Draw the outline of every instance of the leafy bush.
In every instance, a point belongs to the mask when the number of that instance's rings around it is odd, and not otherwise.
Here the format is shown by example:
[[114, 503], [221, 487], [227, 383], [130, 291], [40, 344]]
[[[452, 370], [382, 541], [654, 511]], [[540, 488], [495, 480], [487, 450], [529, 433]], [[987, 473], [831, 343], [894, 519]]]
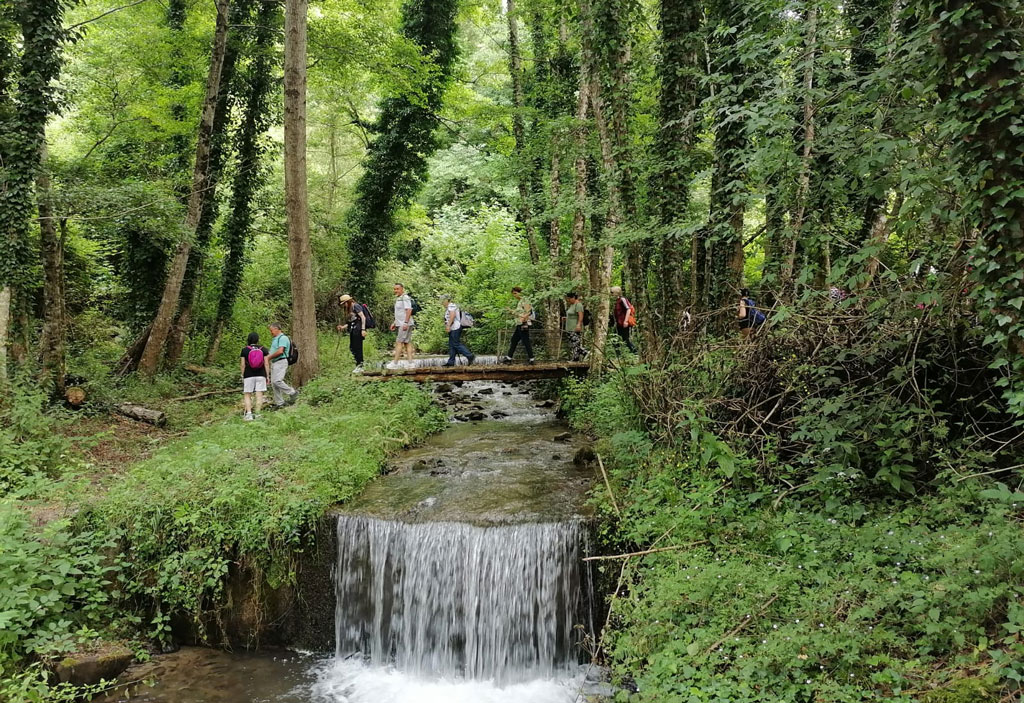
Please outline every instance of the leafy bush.
[[0, 446], [4, 447], [0, 455], [0, 497], [23, 488], [34, 479], [52, 479], [60, 476], [73, 460], [69, 454], [70, 442], [56, 430], [61, 422], [58, 416], [43, 414], [43, 408], [47, 401], [46, 394], [26, 383], [15, 383], [9, 393], [0, 403]]
[[92, 628], [105, 627], [112, 619], [108, 610], [111, 586], [116, 582], [119, 568], [104, 555], [112, 545], [101, 532], [75, 531], [67, 520], [52, 521], [40, 529], [33, 526], [22, 508], [9, 501], [0, 501], [0, 674], [8, 674], [25, 657], [47, 657], [71, 650], [83, 639], [90, 639], [96, 635]]

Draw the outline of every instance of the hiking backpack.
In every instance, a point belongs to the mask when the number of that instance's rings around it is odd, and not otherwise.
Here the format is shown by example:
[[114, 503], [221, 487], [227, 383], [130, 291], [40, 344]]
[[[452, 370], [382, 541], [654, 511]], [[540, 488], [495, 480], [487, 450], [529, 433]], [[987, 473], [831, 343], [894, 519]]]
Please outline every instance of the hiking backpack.
[[411, 310], [413, 316], [417, 315], [422, 309], [422, 308], [416, 299], [410, 296]]
[[583, 316], [583, 326], [588, 327], [592, 324], [593, 320], [592, 315], [590, 310], [584, 307]]
[[362, 311], [365, 317], [365, 329], [376, 329], [376, 324], [375, 320], [370, 311], [368, 307], [365, 303], [358, 304]]
[[289, 366], [293, 365], [297, 363], [299, 359], [299, 351], [297, 346], [294, 342], [290, 340], [289, 348], [289, 352], [287, 358], [288, 364]]
[[468, 313], [464, 312], [463, 313], [460, 308], [460, 317], [461, 327], [465, 329], [473, 328], [475, 325], [475, 320], [473, 316]]
[[635, 308], [629, 300], [622, 296], [622, 299], [627, 309], [624, 324], [625, 327], [629, 328], [637, 326], [637, 322]]
[[256, 370], [264, 367], [265, 359], [264, 354], [261, 347], [250, 345], [247, 357], [247, 362], [250, 369]]
[[752, 298], [749, 297], [745, 299], [747, 308], [747, 318], [751, 320], [752, 326], [759, 326], [765, 323], [766, 319], [766, 315], [756, 307], [756, 301]]

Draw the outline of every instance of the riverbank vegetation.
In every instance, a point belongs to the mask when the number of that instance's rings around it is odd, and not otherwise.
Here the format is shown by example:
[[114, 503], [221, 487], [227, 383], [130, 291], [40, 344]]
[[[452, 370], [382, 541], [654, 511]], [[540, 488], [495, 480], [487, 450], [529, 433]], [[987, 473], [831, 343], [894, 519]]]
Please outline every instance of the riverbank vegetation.
[[[1011, 700], [1021, 691], [1020, 591], [1024, 230], [1023, 11], [1019, 0], [488, 1], [224, 0], [13, 0], [0, 5], [0, 569], [0, 669], [24, 700], [47, 696], [41, 664], [102, 630], [148, 643], [166, 638], [168, 618], [217, 606], [226, 562], [244, 552], [258, 561], [301, 544], [303, 526], [330, 502], [346, 498], [374, 473], [385, 454], [437, 427], [437, 416], [414, 389], [358, 389], [337, 326], [339, 293], [354, 293], [388, 326], [392, 283], [402, 281], [423, 307], [416, 338], [422, 352], [444, 351], [439, 295], [451, 294], [479, 323], [466, 339], [476, 353], [499, 352], [513, 285], [523, 286], [545, 331], [559, 329], [564, 293], [578, 291], [595, 322], [586, 329], [592, 379], [565, 389], [565, 407], [579, 426], [601, 438], [611, 489], [600, 492], [607, 546], [626, 552], [694, 545], [625, 561], [602, 656], [641, 701]], [[300, 406], [242, 426], [234, 394], [241, 342], [278, 318], [303, 350], [291, 376], [307, 386]], [[610, 324], [612, 285], [621, 285], [636, 310], [638, 356], [618, 344]], [[168, 423], [158, 430], [113, 415], [125, 400], [162, 410]], [[767, 320], [741, 339], [737, 317], [744, 287]], [[370, 333], [370, 348], [384, 350], [394, 340], [382, 329]]]

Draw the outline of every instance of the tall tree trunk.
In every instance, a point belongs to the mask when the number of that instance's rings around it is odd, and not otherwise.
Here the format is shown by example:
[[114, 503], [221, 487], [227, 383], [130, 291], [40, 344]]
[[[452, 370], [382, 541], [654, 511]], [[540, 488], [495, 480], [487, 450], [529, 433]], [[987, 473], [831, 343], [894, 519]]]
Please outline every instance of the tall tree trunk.
[[278, 65], [279, 57], [276, 47], [281, 25], [281, 8], [278, 2], [262, 2], [256, 18], [255, 39], [252, 56], [241, 79], [248, 89], [240, 95], [242, 118], [233, 143], [237, 161], [231, 186], [229, 214], [220, 236], [228, 249], [223, 264], [217, 311], [206, 354], [206, 363], [212, 363], [216, 356], [225, 327], [231, 316], [242, 281], [247, 253], [252, 238], [253, 202], [264, 184], [266, 171], [262, 156], [265, 150], [264, 137], [273, 120], [269, 102], [275, 83], [274, 65]]
[[292, 301], [292, 336], [301, 351], [299, 363], [295, 367], [294, 380], [300, 387], [319, 373], [319, 365], [308, 204], [306, 150], [307, 24], [308, 0], [286, 0], [285, 24], [284, 95], [284, 155], [285, 201], [287, 213]]
[[803, 142], [795, 208], [791, 225], [792, 230], [783, 255], [780, 292], [785, 299], [790, 299], [795, 293], [795, 272], [796, 246], [801, 237], [804, 227], [807, 203], [809, 196], [815, 137], [815, 116], [814, 85], [815, 57], [817, 50], [817, 32], [818, 14], [815, 0], [811, 0], [806, 12], [805, 49], [802, 84], [803, 90]]
[[587, 123], [590, 100], [590, 80], [588, 68], [585, 62], [580, 65], [580, 78], [575, 119], [573, 130], [575, 152], [574, 173], [575, 194], [574, 192], [575, 208], [571, 234], [570, 257], [570, 277], [574, 286], [587, 285], [589, 281], [586, 238], [586, 225], [588, 213], [588, 132]]
[[[190, 327], [198, 289], [208, 248], [219, 213], [218, 189], [228, 155], [227, 131], [230, 115], [230, 100], [234, 87], [234, 76], [241, 48], [241, 34], [237, 30], [229, 34], [221, 76], [212, 132], [207, 185], [207, 194], [203, 201], [202, 210], [196, 230], [195, 242], [191, 249], [182, 286], [179, 309], [167, 340], [165, 366], [172, 369], [178, 365], [184, 350], [185, 340]], [[231, 26], [237, 26], [253, 21], [249, 11], [252, 0], [237, 0], [231, 11]]]
[[44, 318], [40, 342], [40, 372], [39, 381], [42, 386], [62, 396], [64, 392], [65, 365], [64, 276], [64, 256], [62, 242], [57, 231], [57, 224], [52, 204], [52, 185], [48, 165], [47, 147], [44, 141], [40, 157], [41, 165], [37, 177], [37, 203], [40, 226], [40, 246], [44, 280]]
[[[658, 68], [660, 81], [659, 104], [660, 123], [657, 144], [661, 166], [653, 175], [652, 191], [656, 194], [658, 217], [666, 231], [661, 241], [657, 287], [659, 304], [647, 326], [669, 332], [667, 342], [682, 341], [682, 336], [673, 333], [681, 328], [685, 308], [684, 291], [689, 285], [692, 294], [696, 288], [697, 258], [691, 250], [698, 245], [696, 233], [691, 241], [673, 231], [680, 228], [690, 203], [690, 183], [694, 177], [692, 159], [695, 133], [694, 120], [699, 101], [700, 82], [703, 71], [700, 32], [703, 15], [701, 4], [688, 0], [660, 0], [661, 58]], [[650, 334], [646, 337], [649, 352], [655, 353], [658, 337]], [[687, 258], [691, 266], [691, 280], [687, 282], [684, 272]]]
[[199, 127], [192, 184], [185, 224], [186, 238], [180, 243], [170, 266], [160, 305], [150, 329], [149, 335], [139, 363], [139, 370], [146, 376], [153, 376], [157, 371], [162, 351], [180, 300], [181, 289], [192, 244], [202, 214], [203, 202], [207, 196], [212, 134], [219, 92], [222, 68], [224, 63], [229, 25], [228, 16], [230, 0], [216, 0], [217, 21], [202, 113]]
[[9, 285], [0, 286], [0, 387], [6, 386], [8, 379], [8, 349], [11, 314], [12, 288]]
[[607, 240], [611, 239], [623, 222], [623, 206], [621, 186], [621, 176], [615, 156], [615, 149], [611, 128], [605, 114], [600, 78], [597, 72], [593, 43], [595, 37], [592, 10], [589, 0], [581, 0], [580, 6], [584, 24], [584, 38], [582, 46], [582, 62], [587, 64], [590, 77], [590, 99], [599, 138], [603, 170], [607, 186], [607, 212], [602, 240], [603, 244], [596, 244], [600, 253], [593, 261], [592, 294], [597, 303], [594, 318], [594, 332], [592, 354], [592, 366], [599, 369], [604, 361], [608, 330], [607, 322], [610, 312], [610, 290], [612, 270], [614, 259], [614, 248]]
[[506, 16], [508, 28], [508, 59], [513, 91], [513, 130], [518, 176], [519, 208], [518, 216], [528, 243], [531, 261], [535, 268], [540, 262], [538, 243], [535, 232], [530, 205], [529, 171], [531, 162], [526, 150], [525, 128], [523, 114], [525, 104], [522, 77], [522, 61], [519, 43], [518, 22], [516, 17], [515, 0], [506, 0]]

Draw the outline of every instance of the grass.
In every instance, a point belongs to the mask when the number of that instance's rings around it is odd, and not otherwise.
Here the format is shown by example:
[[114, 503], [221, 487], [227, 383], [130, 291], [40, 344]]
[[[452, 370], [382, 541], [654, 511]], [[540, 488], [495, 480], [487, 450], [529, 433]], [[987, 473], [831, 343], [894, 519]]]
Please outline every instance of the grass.
[[287, 562], [328, 507], [353, 497], [379, 473], [389, 454], [421, 440], [444, 425], [444, 417], [418, 387], [399, 383], [361, 385], [343, 371], [308, 384], [296, 406], [267, 413], [257, 422], [244, 422], [238, 416], [197, 429], [157, 450], [152, 457], [131, 467], [84, 511], [91, 526], [111, 530], [123, 551], [126, 594], [143, 608], [156, 636], [166, 636], [170, 615], [177, 613], [195, 616], [221, 602], [224, 578], [232, 561], [242, 559], [287, 579]]

